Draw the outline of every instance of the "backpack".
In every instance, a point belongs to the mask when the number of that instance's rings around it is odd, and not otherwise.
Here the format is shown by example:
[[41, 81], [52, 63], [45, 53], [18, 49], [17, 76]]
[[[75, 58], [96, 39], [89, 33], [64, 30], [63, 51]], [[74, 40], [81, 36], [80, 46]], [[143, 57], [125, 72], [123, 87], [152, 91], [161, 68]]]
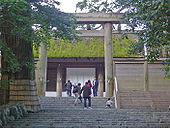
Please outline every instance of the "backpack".
[[78, 87], [76, 85], [73, 89], [73, 93], [77, 93], [78, 91]]

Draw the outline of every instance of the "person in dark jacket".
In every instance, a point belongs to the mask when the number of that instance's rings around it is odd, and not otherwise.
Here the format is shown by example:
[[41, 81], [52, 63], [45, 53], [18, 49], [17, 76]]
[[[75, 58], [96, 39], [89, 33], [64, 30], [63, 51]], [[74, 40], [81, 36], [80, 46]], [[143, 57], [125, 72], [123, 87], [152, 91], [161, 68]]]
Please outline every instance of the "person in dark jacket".
[[[88, 84], [90, 88], [90, 91], [92, 89], [92, 85], [90, 80], [88, 80]], [[91, 92], [92, 94], [92, 91]]]
[[88, 108], [90, 108], [91, 110], [91, 90], [88, 84], [88, 83], [87, 81], [83, 87], [82, 86], [81, 93], [83, 92], [84, 104], [84, 109], [86, 109], [87, 107], [87, 102], [86, 104], [88, 98]]
[[94, 77], [93, 84], [93, 88], [92, 86], [93, 92], [94, 97], [97, 96], [98, 86], [98, 80], [95, 78]]
[[67, 83], [65, 83], [65, 87], [67, 92], [67, 95], [69, 96], [73, 95], [71, 94], [72, 86], [73, 86], [71, 82], [70, 81], [69, 79]]
[[[73, 89], [73, 93], [74, 93], [76, 99], [75, 100], [74, 104], [76, 106], [78, 104], [78, 98], [82, 104], [82, 97], [81, 97], [81, 83], [78, 83], [78, 85], [77, 86], [75, 86], [75, 88]], [[76, 90], [75, 88], [77, 88]], [[74, 90], [75, 89], [75, 91]]]
[[81, 83], [78, 83], [78, 93], [79, 97], [78, 98], [82, 104], [81, 90]]

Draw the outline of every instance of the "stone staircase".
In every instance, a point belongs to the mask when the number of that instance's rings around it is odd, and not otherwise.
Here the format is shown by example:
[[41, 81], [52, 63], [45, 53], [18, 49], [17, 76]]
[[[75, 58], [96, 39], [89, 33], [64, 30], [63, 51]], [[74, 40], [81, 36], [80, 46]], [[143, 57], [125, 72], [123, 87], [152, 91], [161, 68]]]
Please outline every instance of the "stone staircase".
[[170, 92], [168, 91], [141, 91], [136, 90], [132, 91], [119, 91], [118, 93], [119, 105], [118, 105], [119, 107], [124, 109], [125, 108], [146, 108], [163, 109], [168, 109], [168, 108], [170, 104]]
[[[58, 98], [54, 97], [41, 97], [40, 100], [41, 104], [43, 109], [82, 109], [83, 107], [83, 103], [80, 102], [80, 100], [78, 100], [78, 103], [75, 107], [74, 103], [75, 99], [74, 97], [56, 97]], [[91, 102], [92, 108], [96, 109], [105, 108], [105, 103], [107, 100], [107, 98], [103, 98], [102, 96], [102, 98], [92, 97]], [[113, 107], [114, 109], [114, 105], [113, 103]], [[88, 102], [87, 103], [88, 105]]]
[[24, 118], [9, 122], [7, 126], [4, 127], [7, 128], [140, 128], [169, 128], [170, 126], [170, 111], [150, 109], [114, 109], [116, 108], [109, 109], [105, 109], [105, 104], [106, 98], [92, 98], [92, 109], [85, 109], [83, 108], [83, 104], [80, 103], [76, 106], [74, 106], [74, 98], [72, 97], [55, 98], [53, 97], [41, 97], [40, 102], [42, 106], [42, 111], [41, 111], [37, 113], [31, 113], [27, 114]]

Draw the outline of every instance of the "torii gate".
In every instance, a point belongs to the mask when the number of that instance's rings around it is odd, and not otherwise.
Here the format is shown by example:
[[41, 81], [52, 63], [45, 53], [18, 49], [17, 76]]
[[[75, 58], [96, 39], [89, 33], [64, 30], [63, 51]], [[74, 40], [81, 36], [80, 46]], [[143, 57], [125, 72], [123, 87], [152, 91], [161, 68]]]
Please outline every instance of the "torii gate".
[[[78, 24], [103, 24], [104, 26], [104, 31], [102, 32], [102, 30], [96, 31], [95, 30], [95, 34], [96, 32], [103, 33], [104, 38], [104, 52], [105, 70], [105, 81], [106, 93], [106, 97], [111, 97], [113, 95], [114, 83], [113, 81], [115, 69], [113, 69], [113, 60], [112, 62], [113, 55], [113, 51], [112, 34], [112, 24], [120, 24], [122, 21], [122, 15], [124, 14], [116, 13], [78, 13], [76, 14], [75, 15], [76, 19]], [[100, 85], [99, 86], [100, 88]]]
[[[85, 30], [81, 31], [83, 33], [78, 35], [81, 36], [89, 36], [87, 37], [95, 36], [95, 35], [104, 37], [104, 47], [105, 73], [105, 81], [106, 93], [106, 97], [110, 97], [113, 95], [114, 85], [114, 81], [115, 69], [114, 63], [112, 59], [113, 57], [113, 53], [112, 48], [113, 50], [112, 35], [112, 24], [121, 24], [123, 21], [122, 16], [124, 15], [121, 13], [75, 13], [74, 16], [76, 17], [77, 23], [78, 24], [103, 24], [104, 26], [104, 30], [97, 30], [89, 31]], [[41, 95], [45, 95], [46, 82], [46, 78], [47, 60], [46, 50], [48, 49], [43, 44], [43, 42], [40, 49], [40, 54], [38, 67], [39, 71], [37, 79], [40, 82], [37, 82], [38, 88], [38, 94]], [[61, 74], [59, 71], [57, 74], [57, 86], [56, 84], [57, 92], [57, 96], [61, 96], [62, 94], [62, 89]], [[103, 88], [100, 86], [103, 86], [99, 79], [99, 88]], [[118, 31], [113, 32], [116, 33], [118, 33]], [[60, 67], [59, 65], [58, 68]], [[100, 94], [102, 93], [101, 91]]]

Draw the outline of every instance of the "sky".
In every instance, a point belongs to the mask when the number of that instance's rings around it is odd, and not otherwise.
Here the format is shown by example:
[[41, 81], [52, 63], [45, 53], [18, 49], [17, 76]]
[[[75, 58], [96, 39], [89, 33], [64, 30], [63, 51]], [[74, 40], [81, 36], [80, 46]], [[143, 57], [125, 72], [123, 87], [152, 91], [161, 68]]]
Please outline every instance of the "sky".
[[83, 0], [58, 0], [60, 3], [60, 10], [68, 13], [74, 13], [76, 9], [76, 4], [81, 1]]

